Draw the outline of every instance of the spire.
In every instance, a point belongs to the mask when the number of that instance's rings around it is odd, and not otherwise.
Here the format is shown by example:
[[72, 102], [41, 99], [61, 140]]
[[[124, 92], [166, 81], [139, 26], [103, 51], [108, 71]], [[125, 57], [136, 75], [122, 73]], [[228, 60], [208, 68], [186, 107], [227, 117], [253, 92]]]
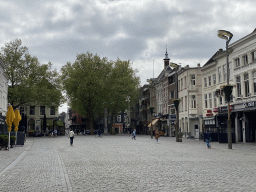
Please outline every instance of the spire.
[[166, 49], [165, 58], [163, 59], [164, 61], [164, 67], [165, 69], [168, 65], [169, 67], [169, 60], [170, 60], [168, 56], [167, 49], [167, 43], [166, 45]]
[[167, 47], [167, 43], [166, 46], [166, 51], [164, 60], [171, 60], [168, 58]]

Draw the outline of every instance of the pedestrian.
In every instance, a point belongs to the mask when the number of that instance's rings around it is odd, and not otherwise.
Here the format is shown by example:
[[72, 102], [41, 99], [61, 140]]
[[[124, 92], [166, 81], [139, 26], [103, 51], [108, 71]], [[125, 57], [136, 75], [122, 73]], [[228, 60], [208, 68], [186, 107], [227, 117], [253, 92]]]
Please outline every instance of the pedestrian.
[[71, 128], [68, 136], [70, 139], [70, 145], [74, 146], [73, 145], [74, 133], [72, 129]]
[[157, 144], [158, 142], [159, 136], [160, 134], [158, 130], [159, 129], [156, 129], [155, 134], [155, 139], [157, 140]]
[[132, 134], [133, 134], [133, 135], [132, 139], [136, 140], [136, 131], [135, 128]]
[[207, 130], [207, 132], [205, 134], [205, 141], [207, 145], [208, 148], [211, 148], [210, 142], [211, 138], [210, 132]]

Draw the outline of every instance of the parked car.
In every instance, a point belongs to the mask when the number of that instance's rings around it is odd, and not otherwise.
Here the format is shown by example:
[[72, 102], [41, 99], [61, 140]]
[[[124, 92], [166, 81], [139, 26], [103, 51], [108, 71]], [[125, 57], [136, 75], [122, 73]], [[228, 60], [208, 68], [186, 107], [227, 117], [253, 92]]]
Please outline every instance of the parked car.
[[42, 135], [40, 131], [36, 131], [33, 133], [33, 137], [41, 137]]

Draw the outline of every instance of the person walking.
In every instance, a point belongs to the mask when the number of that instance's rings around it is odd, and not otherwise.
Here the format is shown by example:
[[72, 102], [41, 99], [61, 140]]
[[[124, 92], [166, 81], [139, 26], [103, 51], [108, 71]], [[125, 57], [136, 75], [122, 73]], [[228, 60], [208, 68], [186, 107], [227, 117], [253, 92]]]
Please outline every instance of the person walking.
[[211, 137], [209, 136], [211, 136], [209, 131], [207, 129], [207, 132], [205, 134], [205, 141], [207, 145], [208, 148], [211, 148], [210, 141]]
[[132, 139], [136, 140], [136, 130], [134, 128], [133, 135]]
[[70, 145], [74, 146], [73, 145], [74, 133], [72, 129], [71, 128], [68, 136], [70, 139]]
[[158, 144], [158, 141], [160, 134], [158, 130], [159, 129], [156, 129], [155, 134], [155, 138], [157, 141]]

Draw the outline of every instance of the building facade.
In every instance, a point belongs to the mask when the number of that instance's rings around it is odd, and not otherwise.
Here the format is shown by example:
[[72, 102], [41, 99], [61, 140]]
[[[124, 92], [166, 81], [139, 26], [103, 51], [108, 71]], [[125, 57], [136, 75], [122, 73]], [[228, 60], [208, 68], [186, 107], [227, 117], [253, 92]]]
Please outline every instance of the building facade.
[[186, 138], [195, 138], [199, 139], [199, 136], [202, 131], [202, 110], [201, 101], [200, 103], [202, 96], [202, 87], [201, 80], [202, 78], [201, 73], [201, 69], [200, 64], [195, 68], [190, 68], [188, 65], [180, 70], [178, 73], [178, 94], [180, 101], [181, 99], [179, 106], [179, 123], [181, 131], [182, 133], [183, 131], [183, 136]]

